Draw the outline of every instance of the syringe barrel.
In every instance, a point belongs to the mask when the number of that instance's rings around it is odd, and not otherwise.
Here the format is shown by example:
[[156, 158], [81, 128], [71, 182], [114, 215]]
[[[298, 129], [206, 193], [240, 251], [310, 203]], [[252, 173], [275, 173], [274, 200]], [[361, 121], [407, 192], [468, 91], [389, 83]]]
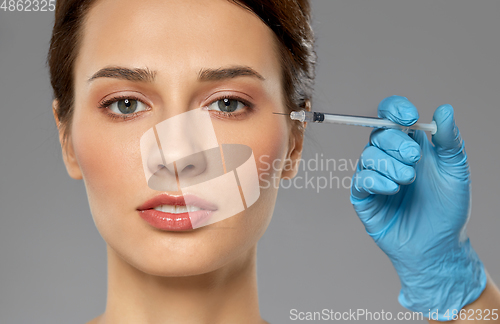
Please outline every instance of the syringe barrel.
[[373, 117], [367, 117], [347, 115], [333, 114], [328, 113], [312, 112], [304, 110], [292, 111], [289, 116], [293, 120], [297, 120], [301, 122], [333, 123], [340, 124], [379, 128], [387, 128], [400, 129], [406, 131], [409, 129], [428, 131], [433, 135], [437, 132], [437, 128], [435, 120], [428, 124], [420, 123], [416, 123], [408, 127], [398, 124], [386, 119]]
[[437, 128], [435, 120], [428, 124], [420, 123], [416, 123], [410, 126], [404, 126], [383, 118], [368, 117], [341, 115], [324, 113], [324, 122], [329, 123], [335, 123], [349, 125], [365, 126], [366, 127], [382, 128], [403, 129], [401, 130], [410, 129], [429, 131], [433, 136], [436, 132]]

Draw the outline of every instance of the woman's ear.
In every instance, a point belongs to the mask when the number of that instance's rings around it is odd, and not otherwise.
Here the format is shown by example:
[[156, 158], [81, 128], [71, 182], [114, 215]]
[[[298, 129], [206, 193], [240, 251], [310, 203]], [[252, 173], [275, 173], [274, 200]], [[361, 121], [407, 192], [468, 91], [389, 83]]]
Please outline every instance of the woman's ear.
[[79, 180], [82, 179], [82, 173], [77, 160], [74, 153], [73, 142], [72, 144], [71, 136], [64, 137], [64, 127], [59, 120], [58, 113], [58, 100], [53, 100], [52, 106], [54, 117], [58, 130], [59, 136], [59, 140], [61, 145], [62, 151], [62, 157], [68, 173], [71, 178]]
[[[298, 171], [302, 154], [304, 134], [307, 122], [302, 122], [303, 126], [297, 130], [292, 130], [289, 143], [289, 147], [283, 168], [281, 179], [291, 179], [295, 177]], [[308, 98], [305, 102], [304, 110], [311, 111], [311, 102]]]

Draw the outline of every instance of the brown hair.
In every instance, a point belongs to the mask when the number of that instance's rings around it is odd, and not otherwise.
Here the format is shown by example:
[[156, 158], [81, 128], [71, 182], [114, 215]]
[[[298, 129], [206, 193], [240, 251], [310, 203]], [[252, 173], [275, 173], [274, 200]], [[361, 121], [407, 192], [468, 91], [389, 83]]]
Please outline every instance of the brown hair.
[[[256, 14], [274, 33], [279, 43], [279, 50], [282, 68], [282, 74], [285, 105], [289, 111], [298, 110], [306, 106], [306, 102], [312, 100], [315, 71], [316, 55], [314, 51], [314, 37], [311, 25], [311, 13], [309, 0], [229, 0]], [[51, 83], [54, 93], [54, 98], [59, 102], [56, 113], [64, 132], [64, 140], [70, 133], [74, 99], [74, 63], [78, 53], [84, 20], [87, 13], [96, 0], [58, 0], [56, 4], [54, 25], [47, 60], [49, 67]], [[298, 121], [293, 127], [294, 131], [303, 131]]]

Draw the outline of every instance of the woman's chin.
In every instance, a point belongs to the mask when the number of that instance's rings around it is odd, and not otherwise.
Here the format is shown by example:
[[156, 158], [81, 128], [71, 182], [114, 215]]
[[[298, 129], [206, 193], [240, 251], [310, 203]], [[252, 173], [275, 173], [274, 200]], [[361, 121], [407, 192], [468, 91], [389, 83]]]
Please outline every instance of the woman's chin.
[[[121, 266], [125, 266], [126, 268], [135, 269], [145, 274], [164, 277], [180, 277], [200, 275], [210, 273], [222, 268], [230, 268], [250, 259], [253, 251], [252, 246], [248, 246], [244, 239], [241, 242], [233, 237], [225, 237], [220, 234], [202, 240], [182, 241], [189, 244], [169, 244], [159, 241], [154, 242], [152, 241], [143, 242], [142, 247], [119, 246], [111, 249], [112, 259]], [[237, 235], [241, 239], [241, 235]]]
[[237, 264], [240, 262], [235, 262], [235, 257], [223, 257], [215, 251], [213, 253], [201, 255], [198, 253], [192, 253], [189, 258], [183, 254], [174, 255], [170, 254], [162, 258], [158, 258], [152, 255], [143, 255], [139, 256], [133, 260], [128, 260], [126, 261], [130, 266], [147, 275], [163, 277], [180, 277], [197, 276], [212, 273], [225, 267], [231, 267], [230, 264]]

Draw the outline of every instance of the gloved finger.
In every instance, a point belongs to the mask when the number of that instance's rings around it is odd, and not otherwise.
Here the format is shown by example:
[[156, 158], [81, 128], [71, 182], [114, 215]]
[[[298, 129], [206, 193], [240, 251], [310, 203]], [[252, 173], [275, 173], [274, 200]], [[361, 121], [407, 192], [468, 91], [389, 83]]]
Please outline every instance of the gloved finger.
[[414, 167], [404, 164], [375, 146], [370, 146], [364, 150], [361, 156], [362, 169], [374, 170], [399, 184], [407, 185], [414, 181], [416, 174]]
[[442, 105], [436, 109], [433, 116], [433, 120], [436, 122], [437, 128], [437, 132], [432, 137], [432, 142], [434, 143], [436, 152], [440, 160], [450, 165], [460, 164], [464, 164], [467, 158], [464, 147], [464, 143], [462, 139], [458, 128], [455, 123], [454, 111], [451, 105]]
[[416, 142], [419, 146], [421, 154], [422, 156], [422, 152], [424, 152], [426, 147], [430, 145], [431, 145], [429, 141], [425, 132], [421, 130], [411, 130], [408, 134], [408, 136]]
[[416, 108], [406, 97], [396, 96], [391, 96], [386, 98], [381, 101], [378, 107], [378, 117], [387, 119], [401, 125], [405, 126], [409, 126], [413, 124], [418, 120], [419, 116], [418, 112]]
[[362, 170], [354, 174], [351, 183], [351, 196], [359, 199], [363, 199], [367, 197], [372, 194], [378, 194], [391, 195], [397, 193], [399, 190], [400, 186], [396, 183], [388, 178], [373, 170]]
[[373, 146], [377, 147], [398, 160], [404, 163], [411, 165], [415, 164], [421, 157], [421, 150], [419, 144], [408, 135], [400, 130], [394, 129], [374, 129], [370, 135], [370, 142]]

